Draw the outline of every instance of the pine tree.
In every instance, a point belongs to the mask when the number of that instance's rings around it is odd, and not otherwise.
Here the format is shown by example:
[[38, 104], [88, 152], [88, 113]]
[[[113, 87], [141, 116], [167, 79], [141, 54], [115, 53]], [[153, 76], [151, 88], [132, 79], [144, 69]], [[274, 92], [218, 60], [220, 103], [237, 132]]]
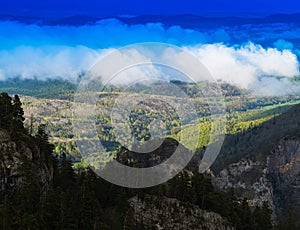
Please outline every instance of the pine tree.
[[7, 195], [6, 195], [3, 202], [0, 206], [0, 223], [1, 229], [5, 229], [10, 230], [8, 229], [13, 229], [12, 223], [14, 218], [13, 211], [12, 207], [8, 199]]
[[24, 127], [23, 123], [25, 119], [24, 116], [24, 111], [22, 107], [21, 108], [22, 104], [18, 95], [15, 95], [13, 101], [13, 112], [14, 126], [13, 124], [15, 130], [20, 131], [24, 129]]
[[100, 204], [92, 187], [93, 182], [89, 179], [91, 179], [87, 174], [84, 179], [81, 186], [79, 196], [80, 218], [79, 225], [79, 229], [97, 229], [97, 226], [100, 226], [100, 219], [102, 215]]
[[59, 210], [62, 197], [61, 193], [62, 193], [60, 189], [56, 188], [55, 190], [53, 187], [49, 187], [49, 188], [43, 195], [41, 199], [39, 210], [40, 210], [39, 215], [40, 213], [40, 220], [41, 226], [47, 226], [47, 229], [57, 229], [60, 218], [59, 214], [61, 213], [57, 210]]
[[1, 93], [0, 96], [0, 128], [6, 129], [9, 130], [11, 126], [12, 116], [13, 108], [12, 104], [12, 100], [10, 96], [6, 93]]
[[267, 202], [264, 202], [263, 206], [261, 207], [257, 207], [254, 212], [253, 215], [254, 220], [254, 224], [255, 228], [253, 229], [260, 230], [265, 230], [272, 229], [271, 216], [271, 212], [269, 209]]
[[59, 167], [59, 177], [58, 179], [59, 187], [66, 191], [71, 191], [75, 188], [76, 182], [76, 176], [74, 171], [72, 167], [72, 163], [64, 157], [63, 158]]
[[42, 124], [38, 126], [38, 131], [37, 136], [41, 141], [48, 142], [48, 134], [46, 132], [46, 125], [44, 124]]

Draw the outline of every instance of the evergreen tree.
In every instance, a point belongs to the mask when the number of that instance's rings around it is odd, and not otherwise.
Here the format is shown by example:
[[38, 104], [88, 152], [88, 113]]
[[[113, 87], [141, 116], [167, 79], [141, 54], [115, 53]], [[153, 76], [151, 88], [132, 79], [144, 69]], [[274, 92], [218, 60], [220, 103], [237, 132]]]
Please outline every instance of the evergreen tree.
[[257, 230], [265, 230], [272, 229], [271, 216], [271, 212], [269, 209], [267, 202], [264, 202], [263, 206], [261, 208], [259, 207], [256, 208], [253, 214], [254, 224], [254, 229]]
[[65, 191], [70, 191], [71, 193], [74, 188], [75, 190], [76, 182], [76, 176], [74, 171], [72, 167], [72, 163], [68, 160], [67, 160], [65, 156], [64, 156], [60, 163], [58, 171], [59, 173], [59, 178], [57, 178], [59, 186], [60, 187]]
[[61, 219], [59, 209], [60, 211], [60, 206], [62, 198], [62, 191], [58, 188], [56, 188], [56, 189], [51, 186], [42, 196], [39, 208], [40, 212], [39, 211], [40, 217], [40, 224], [45, 227], [46, 225], [48, 230], [49, 229], [58, 229], [59, 221]]
[[296, 223], [297, 223], [297, 220], [295, 216], [295, 213], [290, 210], [282, 217], [281, 217], [278, 228], [280, 230], [298, 230], [299, 228]]
[[85, 178], [81, 186], [79, 196], [79, 204], [80, 212], [79, 217], [80, 215], [79, 222], [79, 229], [97, 229], [101, 224], [100, 219], [102, 215], [101, 207], [96, 196], [92, 187], [91, 186], [92, 184], [89, 178]]
[[3, 202], [0, 206], [0, 223], [1, 229], [6, 229], [8, 230], [13, 229], [13, 220], [14, 216], [13, 209], [8, 199], [8, 196], [6, 195]]
[[0, 96], [0, 128], [1, 128], [5, 129], [10, 130], [11, 125], [13, 108], [12, 104], [12, 100], [10, 96], [6, 93], [1, 93]]
[[22, 104], [18, 95], [15, 95], [13, 101], [13, 114], [14, 124], [14, 128], [19, 131], [24, 129], [23, 123], [25, 119], [24, 116], [24, 111], [22, 107]]

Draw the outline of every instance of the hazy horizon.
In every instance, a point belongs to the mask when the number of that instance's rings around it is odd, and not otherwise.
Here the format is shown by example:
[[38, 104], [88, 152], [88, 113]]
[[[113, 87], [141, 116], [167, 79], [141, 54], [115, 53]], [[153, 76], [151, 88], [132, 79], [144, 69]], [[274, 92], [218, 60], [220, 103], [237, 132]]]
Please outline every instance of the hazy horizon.
[[151, 14], [166, 15], [194, 14], [208, 16], [206, 15], [217, 16], [229, 16], [266, 15], [282, 13], [295, 13], [300, 12], [300, 4], [293, 0], [287, 0], [283, 2], [280, 0], [253, 0], [249, 2], [239, 1], [230, 0], [228, 1], [218, 0], [204, 1], [186, 0], [184, 3], [179, 0], [169, 0], [161, 1], [157, 0], [151, 1], [139, 1], [135, 0], [123, 1], [116, 0], [106, 1], [89, 0], [85, 1], [56, 0], [49, 2], [43, 2], [36, 0], [25, 1], [17, 0], [10, 1], [2, 1], [0, 4], [0, 14], [9, 14], [29, 16], [39, 16], [56, 17], [77, 15], [84, 14], [102, 17], [111, 16], [111, 17], [123, 15], [147, 15]]

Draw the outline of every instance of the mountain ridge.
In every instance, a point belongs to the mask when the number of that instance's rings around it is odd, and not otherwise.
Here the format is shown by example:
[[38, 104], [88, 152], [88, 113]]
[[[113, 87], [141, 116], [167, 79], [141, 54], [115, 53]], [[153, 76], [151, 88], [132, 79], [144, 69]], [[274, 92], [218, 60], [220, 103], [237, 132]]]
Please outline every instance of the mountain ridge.
[[296, 13], [292, 14], [272, 14], [268, 16], [260, 17], [253, 17], [230, 16], [214, 17], [204, 16], [192, 14], [172, 15], [141, 15], [129, 17], [121, 16], [109, 16], [101, 17], [86, 15], [74, 15], [66, 17], [61, 17], [53, 18], [22, 16], [6, 14], [0, 14], [0, 21], [14, 21], [26, 24], [33, 24], [55, 26], [79, 26], [95, 24], [98, 21], [114, 18], [126, 24], [133, 25], [151, 23], [161, 23], [168, 27], [173, 26], [181, 26], [185, 28], [196, 29], [229, 26], [235, 26], [249, 24], [259, 24], [282, 23], [293, 23], [299, 26], [300, 22], [300, 13]]

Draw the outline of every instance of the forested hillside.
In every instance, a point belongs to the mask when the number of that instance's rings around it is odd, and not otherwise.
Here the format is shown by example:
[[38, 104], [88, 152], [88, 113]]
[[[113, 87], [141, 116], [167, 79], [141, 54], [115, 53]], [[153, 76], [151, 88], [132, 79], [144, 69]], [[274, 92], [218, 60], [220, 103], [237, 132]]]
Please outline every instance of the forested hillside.
[[[16, 95], [13, 100], [7, 93], [2, 93], [0, 98], [1, 124], [1, 137], [0, 141], [1, 153], [1, 178], [2, 184], [7, 185], [7, 181], [13, 181], [8, 188], [4, 186], [1, 191], [0, 222], [2, 229], [145, 229], [152, 228], [135, 216], [141, 216], [143, 211], [136, 208], [135, 203], [129, 202], [130, 198], [137, 197], [147, 204], [149, 195], [154, 196], [157, 201], [162, 201], [168, 206], [169, 202], [164, 202], [166, 197], [175, 199], [182, 202], [187, 210], [201, 209], [220, 214], [225, 221], [216, 223], [211, 220], [212, 225], [222, 223], [240, 229], [271, 229], [270, 216], [267, 204], [260, 208], [250, 209], [247, 203], [238, 201], [233, 193], [226, 193], [218, 191], [214, 188], [209, 177], [198, 173], [185, 170], [167, 183], [155, 187], [144, 189], [126, 189], [111, 184], [96, 176], [90, 169], [78, 167], [74, 169], [71, 162], [67, 160], [65, 153], [55, 158], [53, 154], [53, 145], [49, 144], [43, 125], [39, 127], [38, 131], [34, 136], [30, 135], [30, 130], [23, 128], [23, 112], [20, 101]], [[169, 223], [173, 221], [181, 223], [179, 219], [165, 221]], [[14, 165], [9, 165], [8, 162], [19, 162]], [[158, 151], [165, 151], [168, 149], [158, 149]], [[166, 148], [163, 144], [162, 148]]]
[[247, 199], [249, 204], [256, 205], [267, 200], [273, 211], [273, 219], [280, 225], [280, 229], [294, 229], [298, 229], [299, 223], [299, 185], [300, 155], [299, 145], [300, 135], [300, 126], [299, 119], [300, 105], [298, 104], [287, 110], [283, 113], [268, 120], [254, 127], [251, 127], [239, 133], [227, 135], [221, 151], [217, 159], [211, 168], [216, 176], [215, 181], [216, 186], [224, 190], [233, 189], [240, 199]]

